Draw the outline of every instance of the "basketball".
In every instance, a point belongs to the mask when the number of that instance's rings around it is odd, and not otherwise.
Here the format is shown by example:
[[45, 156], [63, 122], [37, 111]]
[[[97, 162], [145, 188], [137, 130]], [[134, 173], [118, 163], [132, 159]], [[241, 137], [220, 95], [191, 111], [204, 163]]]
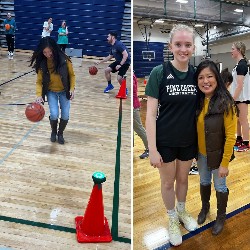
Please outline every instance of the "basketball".
[[93, 66], [89, 67], [89, 74], [92, 75], [96, 75], [98, 71], [97, 67]]
[[42, 105], [38, 103], [32, 103], [30, 104], [26, 107], [25, 114], [28, 120], [32, 122], [37, 122], [42, 120], [45, 114], [45, 111]]
[[10, 30], [11, 27], [10, 24], [5, 24], [5, 28], [6, 30]]

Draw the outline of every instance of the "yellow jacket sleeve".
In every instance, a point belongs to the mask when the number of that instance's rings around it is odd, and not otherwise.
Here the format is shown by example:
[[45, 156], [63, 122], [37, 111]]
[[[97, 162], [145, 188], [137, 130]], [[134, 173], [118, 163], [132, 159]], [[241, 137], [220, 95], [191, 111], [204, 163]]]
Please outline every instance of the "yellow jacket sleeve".
[[69, 75], [70, 83], [70, 90], [71, 92], [74, 91], [75, 87], [75, 75], [72, 64], [68, 59], [67, 62], [67, 66]]
[[224, 119], [225, 135], [225, 139], [224, 152], [221, 164], [221, 166], [226, 167], [228, 167], [233, 151], [233, 147], [235, 143], [235, 137], [237, 121], [237, 117], [235, 113], [232, 113], [231, 109], [228, 115], [224, 114]]

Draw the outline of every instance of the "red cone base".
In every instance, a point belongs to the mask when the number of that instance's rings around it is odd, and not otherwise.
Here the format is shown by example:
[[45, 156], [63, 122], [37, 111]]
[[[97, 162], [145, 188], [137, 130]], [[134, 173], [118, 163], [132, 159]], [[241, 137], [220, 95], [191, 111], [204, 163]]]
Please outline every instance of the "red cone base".
[[104, 229], [102, 235], [87, 235], [83, 232], [81, 224], [83, 220], [83, 216], [77, 216], [75, 219], [76, 227], [77, 239], [79, 243], [86, 243], [105, 242], [110, 242], [112, 241], [112, 237], [110, 231], [109, 225], [106, 217], [104, 217]]
[[116, 98], [125, 99], [127, 99], [126, 92], [126, 79], [122, 79], [122, 81], [118, 94], [117, 93]]
[[79, 243], [89, 242], [108, 242], [112, 241], [112, 239], [107, 219], [104, 215], [103, 197], [102, 192], [102, 183], [106, 181], [105, 175], [101, 172], [96, 172], [91, 176], [95, 184], [94, 185], [84, 216], [77, 216], [75, 219], [77, 239]]

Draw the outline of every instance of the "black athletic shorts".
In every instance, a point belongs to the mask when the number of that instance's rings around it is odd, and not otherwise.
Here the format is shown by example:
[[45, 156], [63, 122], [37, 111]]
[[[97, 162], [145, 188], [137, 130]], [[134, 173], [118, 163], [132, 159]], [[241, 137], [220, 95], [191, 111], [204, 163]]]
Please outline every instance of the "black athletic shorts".
[[239, 101], [235, 101], [236, 104], [245, 103], [246, 104], [250, 104], [250, 100], [246, 100], [248, 101], [241, 101], [243, 102]]
[[197, 156], [197, 145], [190, 145], [192, 146], [182, 147], [173, 147], [161, 146], [157, 146], [157, 149], [160, 154], [162, 158], [164, 163], [172, 162], [173, 161], [177, 159], [183, 161], [187, 161], [193, 159]]
[[[118, 76], [119, 74], [122, 78], [125, 74], [126, 75], [127, 70], [128, 70], [130, 65], [128, 64], [124, 64], [119, 68], [118, 72]], [[117, 68], [115, 67], [121, 63], [117, 61], [114, 62], [108, 66], [112, 69], [112, 73], [116, 73], [118, 71], [114, 68]]]

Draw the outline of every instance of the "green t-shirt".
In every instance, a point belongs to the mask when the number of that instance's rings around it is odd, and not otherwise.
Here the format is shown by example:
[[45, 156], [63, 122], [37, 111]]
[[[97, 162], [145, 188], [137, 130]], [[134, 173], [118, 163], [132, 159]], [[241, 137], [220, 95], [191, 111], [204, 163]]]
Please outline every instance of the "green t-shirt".
[[160, 65], [154, 68], [151, 73], [145, 91], [146, 95], [158, 99], [159, 106], [156, 123], [156, 142], [157, 146], [178, 147], [185, 147], [197, 144], [196, 143], [196, 101], [197, 99], [196, 94], [197, 92], [193, 77], [194, 75], [194, 69], [190, 64], [187, 72], [181, 72], [175, 69], [170, 62], [166, 63], [165, 79], [163, 79], [163, 65]]
[[[58, 39], [57, 43], [60, 44], [68, 44], [68, 36], [66, 34], [67, 31], [66, 28], [60, 27], [58, 31]], [[66, 35], [59, 35], [59, 33], [62, 33]]]
[[[146, 94], [155, 98], [158, 99], [159, 95], [159, 86], [162, 81], [163, 77], [163, 64], [156, 66], [152, 71], [149, 78], [148, 83], [146, 86]], [[174, 72], [177, 77], [182, 80], [186, 77], [188, 72], [182, 72], [178, 70], [172, 66]]]

